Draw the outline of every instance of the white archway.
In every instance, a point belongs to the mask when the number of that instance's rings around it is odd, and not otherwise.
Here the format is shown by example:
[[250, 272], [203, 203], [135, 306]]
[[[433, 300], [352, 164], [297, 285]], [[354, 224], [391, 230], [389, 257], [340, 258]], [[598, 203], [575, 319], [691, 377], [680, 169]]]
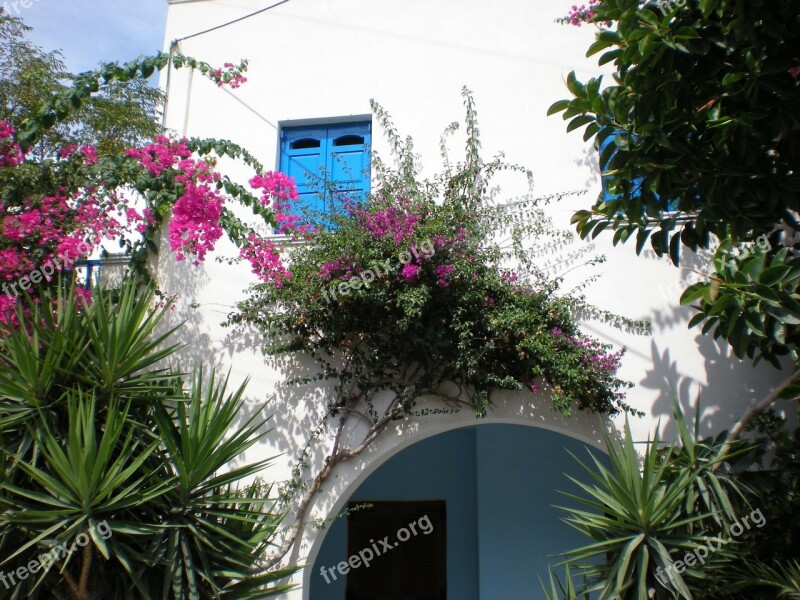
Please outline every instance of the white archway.
[[[404, 421], [391, 431], [387, 431], [369, 452], [351, 464], [345, 464], [325, 486], [316, 503], [314, 518], [329, 518], [340, 513], [353, 495], [369, 478], [394, 457], [408, 449], [430, 438], [458, 430], [482, 425], [512, 425], [552, 432], [604, 452], [602, 440], [602, 430], [614, 429], [609, 419], [578, 411], [571, 417], [565, 418], [551, 410], [548, 402], [542, 401], [546, 408], [539, 409], [525, 404], [517, 393], [498, 394], [495, 405], [486, 418], [478, 420], [471, 413], [462, 410], [457, 414], [423, 416]], [[305, 527], [301, 548], [307, 549], [306, 560], [299, 561], [309, 565], [316, 563], [329, 529], [319, 530]], [[309, 600], [311, 592], [313, 571], [309, 567], [303, 572], [302, 585], [302, 599]]]

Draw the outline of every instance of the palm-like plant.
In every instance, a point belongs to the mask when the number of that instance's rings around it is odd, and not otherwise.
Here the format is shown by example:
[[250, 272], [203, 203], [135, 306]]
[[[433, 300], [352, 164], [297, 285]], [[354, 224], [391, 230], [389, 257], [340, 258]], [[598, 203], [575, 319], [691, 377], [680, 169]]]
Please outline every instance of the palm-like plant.
[[755, 598], [754, 589], [766, 591], [776, 598], [786, 600], [800, 600], [800, 565], [796, 559], [782, 564], [768, 565], [760, 562], [748, 566], [741, 574], [733, 587], [734, 591], [746, 590], [748, 597]]
[[726, 524], [735, 520], [734, 510], [728, 496], [733, 484], [714, 472], [720, 444], [697, 441], [697, 430], [693, 436], [676, 404], [676, 418], [681, 441], [678, 445], [662, 448], [658, 430], [654, 438], [646, 443], [641, 458], [637, 452], [627, 420], [622, 440], [606, 436], [610, 466], [593, 456], [590, 464], [577, 460], [592, 479], [589, 484], [571, 478], [581, 489], [581, 494], [565, 494], [580, 505], [564, 508], [568, 514], [565, 521], [592, 540], [592, 544], [564, 553], [564, 563], [583, 575], [586, 583], [575, 586], [568, 573], [566, 583], [553, 576], [545, 592], [550, 599], [561, 597], [571, 600], [586, 592], [598, 593], [601, 599], [633, 600], [691, 598], [696, 584], [726, 562], [731, 556], [730, 546], [714, 552], [703, 565], [693, 565], [678, 573], [672, 563], [708, 542], [707, 536], [719, 533]]
[[231, 469], [227, 465], [266, 434], [265, 418], [253, 417], [237, 426], [244, 386], [229, 394], [225, 382], [217, 384], [213, 373], [205, 385], [202, 370], [197, 370], [186, 391], [181, 374], [156, 366], [178, 348], [168, 342], [174, 330], [156, 334], [167, 308], [153, 308], [155, 297], [151, 289], [138, 290], [133, 283], [114, 293], [97, 290], [90, 305], [74, 294], [56, 288], [18, 310], [19, 328], [9, 328], [0, 341], [0, 523], [0, 598], [105, 598], [246, 599], [281, 594], [289, 587], [280, 583], [293, 569], [266, 571], [259, 566], [282, 518], [257, 483], [241, 487], [240, 483], [266, 467], [268, 460]]

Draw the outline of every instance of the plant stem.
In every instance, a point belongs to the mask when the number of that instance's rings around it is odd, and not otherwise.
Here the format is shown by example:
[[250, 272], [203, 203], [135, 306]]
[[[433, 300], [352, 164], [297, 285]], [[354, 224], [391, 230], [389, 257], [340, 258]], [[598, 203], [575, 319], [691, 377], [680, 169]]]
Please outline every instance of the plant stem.
[[[751, 419], [756, 415], [770, 408], [779, 398], [782, 392], [800, 380], [800, 369], [798, 369], [787, 379], [776, 388], [760, 402], [752, 406], [736, 423], [731, 429], [724, 444], [720, 450], [718, 456], [718, 461], [712, 470], [716, 470], [721, 466], [724, 459], [728, 454], [734, 441], [739, 437], [744, 430]], [[790, 400], [798, 400], [800, 396], [794, 396]]]
[[305, 516], [315, 497], [337, 464], [357, 457], [372, 444], [386, 427], [402, 409], [398, 403], [399, 395], [385, 411], [384, 416], [373, 425], [365, 436], [360, 445], [353, 449], [339, 449], [342, 434], [351, 412], [347, 412], [340, 420], [335, 436], [333, 448], [323, 467], [317, 475], [298, 506], [295, 521], [292, 526], [290, 535], [284, 542], [280, 550], [266, 562], [265, 569], [270, 569], [277, 565], [283, 559], [293, 546], [300, 532]]

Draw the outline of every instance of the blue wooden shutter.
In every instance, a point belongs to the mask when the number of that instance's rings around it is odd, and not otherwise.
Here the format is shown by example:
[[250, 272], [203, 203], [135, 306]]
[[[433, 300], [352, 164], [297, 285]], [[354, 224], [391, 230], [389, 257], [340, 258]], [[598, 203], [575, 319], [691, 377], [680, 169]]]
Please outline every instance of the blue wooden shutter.
[[370, 174], [371, 122], [358, 122], [327, 125], [283, 128], [281, 135], [281, 149], [280, 170], [295, 178], [300, 196], [299, 204], [317, 211], [330, 210], [332, 199], [326, 188], [328, 182], [336, 192], [353, 197], [363, 197], [370, 190]]
[[330, 175], [330, 180], [337, 193], [356, 198], [363, 198], [370, 190], [370, 172], [371, 123], [367, 122], [333, 125], [328, 128], [328, 149], [330, 160], [327, 171]]
[[280, 170], [295, 179], [300, 197], [298, 202], [304, 206], [320, 210], [324, 208], [320, 191], [324, 189], [325, 166], [325, 157], [327, 153], [327, 131], [325, 127], [295, 127], [282, 130], [282, 136]]
[[[605, 171], [609, 170], [613, 158], [618, 150], [615, 141], [615, 137], [621, 132], [617, 130], [612, 132], [600, 145], [599, 150], [599, 158], [601, 173]], [[615, 200], [620, 197], [620, 194], [611, 194], [607, 186], [610, 176], [601, 176], [603, 197], [604, 202]], [[631, 196], [633, 198], [638, 198], [641, 194], [641, 188], [646, 183], [644, 178], [636, 178], [632, 183], [634, 187]], [[667, 210], [675, 210], [677, 207], [677, 200], [674, 200], [667, 204]], [[661, 198], [656, 192], [655, 197], [657, 200]]]

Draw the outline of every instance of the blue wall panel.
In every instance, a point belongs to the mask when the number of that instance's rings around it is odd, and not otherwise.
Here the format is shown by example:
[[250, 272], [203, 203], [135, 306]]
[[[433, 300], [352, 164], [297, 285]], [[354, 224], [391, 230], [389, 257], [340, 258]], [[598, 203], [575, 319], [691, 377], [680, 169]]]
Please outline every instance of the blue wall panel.
[[[585, 543], [583, 538], [560, 520], [564, 514], [552, 505], [570, 502], [558, 490], [577, 491], [563, 473], [583, 478], [580, 468], [570, 456], [569, 451], [582, 459], [587, 457], [584, 443], [547, 430], [514, 425], [482, 425], [457, 430], [426, 439], [397, 454], [383, 465], [358, 488], [349, 500], [425, 500], [444, 499], [447, 504], [448, 599], [453, 600], [535, 600], [542, 597], [539, 579], [547, 581], [547, 564], [560, 561], [553, 555]], [[346, 558], [346, 521], [340, 518], [329, 530], [313, 568], [310, 600], [344, 600], [343, 577], [326, 585], [319, 567], [335, 565]]]

